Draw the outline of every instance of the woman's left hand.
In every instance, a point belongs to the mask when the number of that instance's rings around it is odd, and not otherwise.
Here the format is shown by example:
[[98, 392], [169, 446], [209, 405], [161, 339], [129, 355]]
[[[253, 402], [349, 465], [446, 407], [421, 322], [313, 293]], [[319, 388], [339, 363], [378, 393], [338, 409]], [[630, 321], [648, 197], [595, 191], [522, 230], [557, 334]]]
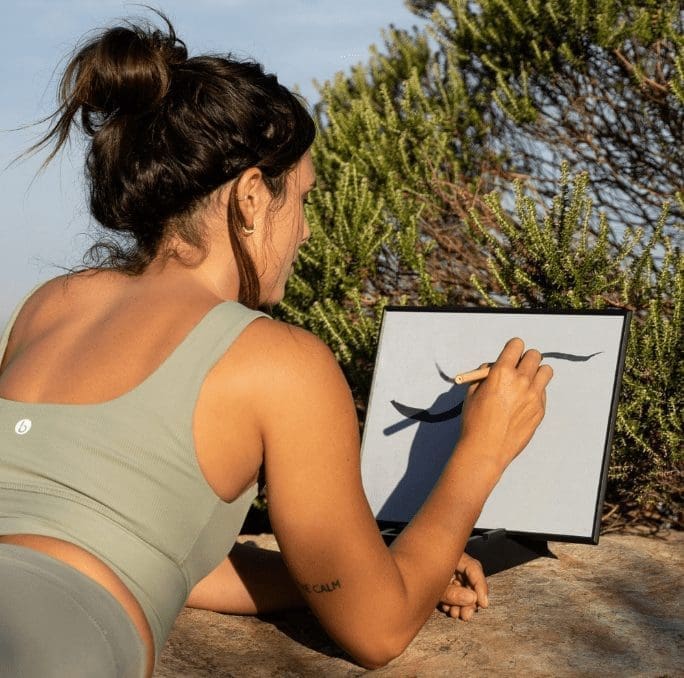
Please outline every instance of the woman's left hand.
[[464, 553], [460, 559], [451, 581], [440, 599], [439, 608], [449, 616], [467, 621], [471, 619], [474, 613], [481, 607], [488, 608], [488, 586], [480, 562]]

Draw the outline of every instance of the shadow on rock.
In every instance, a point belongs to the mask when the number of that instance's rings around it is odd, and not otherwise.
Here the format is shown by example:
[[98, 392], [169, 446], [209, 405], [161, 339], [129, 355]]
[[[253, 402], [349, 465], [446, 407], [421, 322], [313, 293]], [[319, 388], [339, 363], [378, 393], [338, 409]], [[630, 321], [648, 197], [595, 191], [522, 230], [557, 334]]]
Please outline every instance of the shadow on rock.
[[335, 644], [326, 633], [314, 615], [308, 610], [298, 610], [285, 612], [257, 615], [259, 620], [273, 626], [279, 631], [297, 643], [317, 652], [333, 658], [341, 658], [353, 663], [351, 657]]

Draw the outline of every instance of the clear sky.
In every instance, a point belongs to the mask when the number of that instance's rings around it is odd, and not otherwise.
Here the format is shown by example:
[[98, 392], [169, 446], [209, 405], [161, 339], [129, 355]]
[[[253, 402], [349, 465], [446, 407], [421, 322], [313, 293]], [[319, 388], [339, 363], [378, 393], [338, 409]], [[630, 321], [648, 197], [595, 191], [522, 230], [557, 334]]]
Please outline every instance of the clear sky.
[[[0, 0], [0, 263], [0, 328], [21, 296], [36, 283], [62, 273], [58, 266], [77, 265], [88, 245], [91, 220], [86, 208], [82, 175], [82, 147], [78, 140], [42, 173], [35, 176], [45, 154], [9, 165], [13, 158], [35, 141], [44, 127], [13, 131], [52, 113], [60, 67], [78, 41], [90, 30], [110, 24], [119, 17], [151, 16], [142, 6], [120, 0]], [[287, 86], [297, 86], [312, 104], [317, 96], [312, 80], [324, 81], [366, 58], [370, 44], [382, 45], [381, 31], [391, 24], [406, 28], [419, 23], [400, 0], [159, 0], [146, 3], [164, 11], [171, 19], [179, 36], [185, 41], [191, 54], [226, 51], [258, 59]]]

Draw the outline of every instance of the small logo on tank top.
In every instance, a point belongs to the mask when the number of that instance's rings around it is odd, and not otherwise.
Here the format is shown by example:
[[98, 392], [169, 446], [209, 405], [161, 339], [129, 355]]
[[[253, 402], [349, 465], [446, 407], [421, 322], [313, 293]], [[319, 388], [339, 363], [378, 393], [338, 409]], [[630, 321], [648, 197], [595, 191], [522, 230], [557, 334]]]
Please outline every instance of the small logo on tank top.
[[16, 423], [15, 428], [15, 433], [18, 435], [23, 435], [29, 432], [32, 426], [32, 421], [29, 419], [21, 419]]

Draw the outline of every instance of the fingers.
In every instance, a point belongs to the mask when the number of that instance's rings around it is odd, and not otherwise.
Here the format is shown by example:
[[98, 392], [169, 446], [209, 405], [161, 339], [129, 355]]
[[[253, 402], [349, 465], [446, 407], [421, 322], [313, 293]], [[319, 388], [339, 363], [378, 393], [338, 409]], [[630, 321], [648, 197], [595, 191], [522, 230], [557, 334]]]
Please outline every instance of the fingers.
[[488, 607], [488, 586], [483, 573], [481, 579], [471, 582], [471, 586], [472, 586], [476, 595], [476, 601], [478, 606], [484, 608]]
[[522, 339], [518, 338], [511, 338], [505, 345], [497, 359], [496, 363], [503, 365], [509, 365], [512, 367], [517, 367], [524, 349], [524, 343]]
[[543, 392], [553, 376], [553, 370], [548, 364], [540, 365], [542, 358], [541, 353], [536, 349], [529, 349], [523, 353], [524, 347], [524, 342], [518, 338], [512, 338], [507, 342], [498, 359], [497, 362], [501, 364], [508, 364], [517, 368], [518, 372], [529, 377], [535, 389], [539, 392]]
[[542, 357], [540, 352], [535, 349], [528, 349], [523, 355], [518, 365], [518, 369], [519, 373], [524, 374], [532, 381], [538, 371]]
[[[475, 606], [469, 606], [467, 607], [461, 607], [458, 613], [458, 617], [464, 621], [469, 621], [473, 616], [477, 610]], [[455, 617], [455, 614], [450, 616]]]
[[476, 596], [476, 602], [479, 607], [488, 607], [488, 586], [484, 572], [480, 561], [464, 553], [459, 561], [457, 568], [457, 572], [465, 579], [464, 584], [473, 589]]
[[443, 612], [452, 618], [456, 619], [459, 618], [464, 621], [469, 621], [478, 610], [478, 608], [474, 605], [464, 606], [441, 604], [440, 608]]
[[488, 607], [488, 586], [480, 562], [464, 553], [458, 564], [456, 573], [447, 587], [440, 603], [440, 609], [451, 618], [459, 618], [464, 621], [469, 621], [480, 607]]
[[[478, 380], [471, 383], [467, 390], [467, 395], [472, 395], [479, 386], [482, 381]], [[493, 364], [491, 363], [483, 363], [479, 365], [478, 370], [486, 367], [491, 368]]]
[[460, 619], [464, 621], [469, 621], [477, 611], [477, 607], [475, 605], [467, 606], [463, 606], [440, 604], [440, 610], [453, 619]]
[[545, 405], [545, 389], [553, 376], [553, 369], [548, 365], [544, 364], [539, 367], [533, 379], [533, 387], [543, 394], [543, 400]]
[[476, 610], [475, 606], [462, 607], [456, 606], [442, 606], [442, 611], [446, 614], [452, 618], [456, 619], [460, 618], [464, 621], [469, 621], [477, 610]]
[[450, 584], [447, 588], [442, 598], [442, 603], [461, 607], [468, 606], [474, 606], [477, 602], [477, 593], [471, 589], [458, 584]]

